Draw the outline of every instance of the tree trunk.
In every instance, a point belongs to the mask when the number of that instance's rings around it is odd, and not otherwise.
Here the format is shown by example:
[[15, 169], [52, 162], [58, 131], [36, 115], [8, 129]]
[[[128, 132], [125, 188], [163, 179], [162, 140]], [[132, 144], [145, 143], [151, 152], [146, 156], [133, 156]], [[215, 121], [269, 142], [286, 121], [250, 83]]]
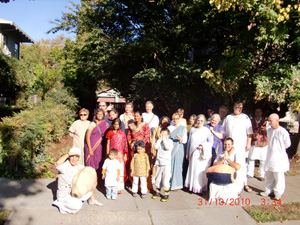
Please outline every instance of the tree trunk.
[[298, 143], [295, 155], [300, 156], [300, 122], [298, 122], [298, 133], [297, 138], [298, 136], [297, 141]]

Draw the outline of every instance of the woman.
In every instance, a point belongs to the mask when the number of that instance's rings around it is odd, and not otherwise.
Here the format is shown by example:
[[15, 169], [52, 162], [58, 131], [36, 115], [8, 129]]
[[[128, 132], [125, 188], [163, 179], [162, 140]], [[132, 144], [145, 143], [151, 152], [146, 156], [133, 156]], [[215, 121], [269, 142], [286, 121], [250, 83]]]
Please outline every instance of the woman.
[[121, 190], [124, 190], [124, 184], [126, 181], [128, 177], [125, 168], [128, 157], [128, 146], [126, 137], [125, 132], [120, 129], [121, 125], [121, 120], [117, 118], [112, 121], [112, 124], [109, 131], [108, 131], [106, 136], [107, 140], [107, 155], [109, 155], [109, 150], [114, 149], [118, 150], [118, 154], [116, 158], [120, 163], [121, 165], [121, 169], [120, 178], [118, 186], [118, 193], [121, 194]]
[[83, 108], [79, 111], [80, 119], [81, 120], [76, 120], [71, 126], [69, 129], [69, 136], [73, 138], [73, 143], [72, 147], [76, 147], [80, 149], [81, 151], [81, 156], [83, 156], [79, 158], [79, 164], [84, 165], [84, 144], [85, 140], [86, 132], [89, 126], [90, 122], [91, 121], [87, 120], [89, 115], [89, 110]]
[[187, 141], [187, 130], [186, 126], [180, 125], [180, 117], [178, 113], [173, 113], [172, 118], [174, 125], [169, 126], [168, 129], [169, 129], [171, 134], [171, 138], [173, 141], [174, 145], [172, 151], [171, 167], [172, 173], [170, 183], [171, 190], [175, 190], [182, 189], [183, 187], [183, 172], [184, 150], [184, 145]]
[[196, 124], [196, 120], [197, 116], [194, 114], [192, 114], [189, 118], [187, 125], [188, 135], [190, 132], [191, 128], [195, 126]]
[[99, 167], [99, 164], [102, 158], [102, 151], [103, 137], [109, 125], [108, 124], [104, 119], [104, 111], [101, 109], [97, 109], [96, 112], [96, 117], [95, 121], [91, 122], [87, 131], [86, 137], [85, 154], [85, 158], [86, 166], [90, 166], [94, 168], [97, 171]]
[[[159, 126], [154, 129], [151, 136], [151, 145], [153, 146], [159, 138], [161, 129], [164, 128], [168, 128], [169, 124], [170, 126], [170, 121], [169, 117], [165, 116], [161, 117], [161, 118], [159, 122]], [[154, 149], [152, 146], [151, 150], [152, 154], [154, 154], [155, 155], [153, 151]]]
[[[110, 117], [109, 121], [109, 125], [111, 128], [111, 124], [114, 119], [118, 118], [118, 111], [116, 109], [112, 109], [109, 113], [109, 117]], [[125, 132], [125, 125], [121, 120], [121, 124], [120, 129]]]
[[224, 151], [220, 154], [217, 157], [215, 161], [214, 165], [218, 165], [225, 164], [230, 166], [239, 172], [237, 174], [237, 178], [235, 182], [230, 184], [224, 185], [219, 185], [213, 182], [210, 185], [210, 202], [219, 199], [223, 199], [221, 200], [226, 201], [226, 199], [234, 199], [238, 198], [239, 194], [239, 190], [241, 190], [243, 186], [243, 182], [239, 175], [241, 174], [241, 167], [243, 159], [242, 157], [239, 157], [238, 153], [234, 151], [233, 145], [234, 143], [233, 139], [229, 137], [228, 137], [224, 139]]
[[136, 141], [140, 140], [144, 141], [145, 145], [146, 152], [149, 156], [150, 150], [150, 128], [148, 124], [148, 123], [143, 122], [142, 114], [138, 111], [137, 110], [134, 114], [135, 124], [134, 122], [133, 124], [131, 120], [129, 124], [128, 122], [129, 130], [127, 135], [127, 139], [129, 143], [134, 140]]
[[213, 137], [210, 130], [203, 125], [206, 123], [205, 115], [201, 114], [197, 116], [197, 127], [191, 128], [188, 144], [186, 157], [189, 161], [189, 165], [185, 185], [191, 191], [195, 193], [202, 193], [207, 191], [207, 183], [206, 170], [209, 166], [211, 162], [211, 157], [213, 141]]
[[222, 140], [225, 138], [224, 129], [219, 123], [221, 119], [219, 115], [220, 114], [213, 114], [211, 117], [211, 119], [210, 124], [205, 124], [204, 126], [210, 129], [210, 130], [213, 135], [213, 141], [212, 152], [211, 165], [209, 166], [212, 166], [217, 155], [223, 151], [223, 147]]

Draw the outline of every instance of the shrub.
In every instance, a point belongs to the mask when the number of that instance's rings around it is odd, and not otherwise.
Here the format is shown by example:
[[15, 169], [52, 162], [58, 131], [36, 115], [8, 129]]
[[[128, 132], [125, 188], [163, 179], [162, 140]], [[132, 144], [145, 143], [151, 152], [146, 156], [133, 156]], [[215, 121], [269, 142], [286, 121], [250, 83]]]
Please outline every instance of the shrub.
[[44, 151], [47, 143], [55, 141], [62, 137], [71, 123], [74, 117], [74, 111], [61, 103], [60, 104], [57, 98], [54, 102], [51, 97], [47, 99], [29, 109], [16, 113], [11, 117], [2, 118], [3, 121], [0, 124], [0, 133], [2, 141], [2, 150], [0, 153], [2, 156], [2, 164], [0, 164], [0, 171], [4, 176], [16, 178], [23, 177], [32, 177], [36, 175], [36, 168], [44, 162], [48, 157]]

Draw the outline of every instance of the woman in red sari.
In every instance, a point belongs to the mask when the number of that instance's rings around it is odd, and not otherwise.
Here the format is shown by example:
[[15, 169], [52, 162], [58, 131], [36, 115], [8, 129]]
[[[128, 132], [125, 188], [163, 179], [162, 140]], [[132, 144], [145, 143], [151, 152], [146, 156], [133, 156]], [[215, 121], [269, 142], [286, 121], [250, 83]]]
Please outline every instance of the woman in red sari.
[[121, 190], [124, 190], [124, 185], [128, 177], [127, 173], [125, 168], [128, 157], [128, 146], [126, 137], [125, 132], [120, 129], [121, 127], [121, 121], [118, 117], [112, 121], [110, 130], [108, 131], [106, 135], [107, 141], [107, 155], [109, 155], [109, 150], [114, 149], [118, 150], [118, 154], [116, 159], [121, 163], [121, 171], [120, 178], [118, 186], [118, 194], [121, 194]]
[[149, 126], [148, 123], [143, 122], [142, 114], [138, 111], [137, 110], [134, 114], [135, 121], [134, 124], [132, 120], [128, 121], [129, 130], [127, 135], [127, 139], [130, 144], [133, 140], [137, 141], [140, 140], [144, 141], [145, 145], [146, 152], [149, 156], [150, 152], [150, 137], [151, 131]]
[[85, 158], [86, 166], [90, 166], [92, 167], [98, 172], [99, 165], [102, 158], [102, 153], [103, 145], [102, 147], [103, 137], [108, 127], [108, 123], [104, 120], [104, 111], [101, 109], [97, 109], [96, 114], [95, 121], [91, 122], [88, 128], [86, 135], [85, 156]]

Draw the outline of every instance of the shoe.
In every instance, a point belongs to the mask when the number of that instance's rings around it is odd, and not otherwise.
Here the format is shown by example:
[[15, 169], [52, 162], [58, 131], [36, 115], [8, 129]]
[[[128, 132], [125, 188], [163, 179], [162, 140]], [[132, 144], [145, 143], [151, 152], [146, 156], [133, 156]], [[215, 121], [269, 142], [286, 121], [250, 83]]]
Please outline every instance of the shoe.
[[116, 197], [113, 197], [110, 199], [115, 200], [116, 200]]
[[59, 208], [59, 212], [63, 215], [68, 214], [68, 212], [64, 211]]
[[249, 193], [253, 192], [252, 191], [252, 189], [247, 185], [246, 185], [243, 187], [245, 188], [243, 189]]
[[165, 195], [161, 198], [161, 202], [167, 202], [169, 199], [169, 195]]
[[88, 204], [90, 205], [103, 206], [103, 204], [96, 200], [90, 201], [92, 200], [88, 200]]
[[160, 196], [159, 192], [155, 192], [152, 197], [152, 199], [156, 199], [160, 197]]
[[142, 193], [141, 198], [145, 199], [146, 198], [146, 194], [143, 194]]
[[265, 181], [265, 178], [263, 177], [258, 177], [257, 179], [260, 181]]
[[275, 194], [275, 198], [277, 201], [281, 199], [281, 195], [277, 192], [273, 193]]
[[137, 193], [132, 193], [133, 197], [137, 197]]
[[111, 200], [111, 196], [107, 196], [107, 199], [110, 200]]
[[122, 194], [120, 189], [118, 192], [118, 195]]
[[260, 195], [265, 197], [269, 196], [270, 193], [266, 192], [260, 192]]

